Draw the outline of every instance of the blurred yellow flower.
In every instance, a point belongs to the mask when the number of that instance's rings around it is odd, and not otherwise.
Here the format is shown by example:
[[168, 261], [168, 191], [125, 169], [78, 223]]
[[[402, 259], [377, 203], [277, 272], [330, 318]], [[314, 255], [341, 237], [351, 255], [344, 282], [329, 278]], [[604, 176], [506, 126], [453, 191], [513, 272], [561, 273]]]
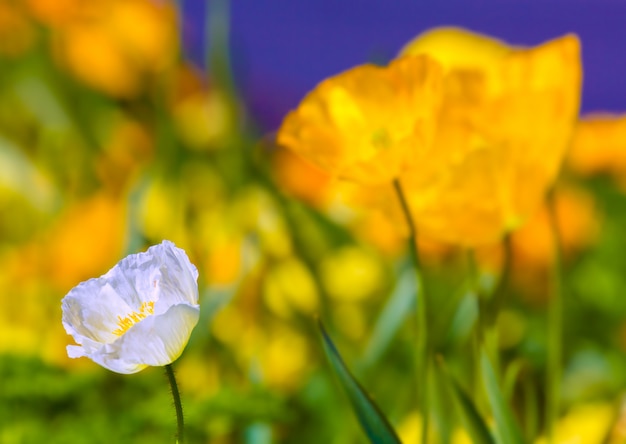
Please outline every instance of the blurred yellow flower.
[[274, 313], [285, 318], [290, 317], [294, 311], [309, 315], [312, 315], [318, 308], [318, 293], [315, 281], [307, 267], [298, 259], [290, 257], [275, 264], [269, 271], [263, 282], [263, 293], [264, 299], [267, 305]]
[[585, 176], [603, 173], [615, 174], [617, 178], [626, 171], [626, 115], [592, 114], [582, 118], [577, 124], [571, 149], [568, 154], [567, 165], [574, 173]]
[[10, 2], [2, 2], [0, 5], [0, 55], [11, 56], [19, 56], [32, 47], [35, 39], [35, 34], [33, 25], [19, 6]]
[[105, 188], [116, 194], [121, 194], [136, 177], [136, 173], [146, 166], [153, 157], [153, 141], [146, 127], [124, 115], [116, 116], [116, 120], [111, 129], [102, 151], [94, 160], [96, 173]]
[[41, 326], [48, 326], [50, 306], [41, 298], [45, 287], [39, 277], [41, 262], [36, 245], [27, 245], [11, 248], [3, 247], [0, 251], [0, 267], [2, 271], [0, 275], [0, 352], [27, 355], [35, 355], [42, 350], [41, 343], [45, 336]]
[[313, 206], [321, 206], [326, 202], [331, 185], [334, 181], [331, 175], [318, 167], [306, 159], [296, 154], [292, 151], [281, 146], [272, 146], [270, 151], [272, 166], [272, 173], [274, 176], [276, 184], [280, 190], [289, 195], [297, 198]]
[[125, 243], [126, 213], [126, 207], [124, 202], [105, 193], [98, 193], [83, 201], [68, 206], [47, 235], [49, 240], [46, 242], [47, 256], [55, 259], [48, 262], [50, 280], [60, 289], [66, 291], [77, 282], [104, 272], [121, 254]]
[[337, 331], [351, 340], [356, 342], [364, 340], [370, 332], [372, 321], [365, 306], [357, 301], [342, 301], [334, 300], [332, 306], [332, 310], [331, 314], [333, 323], [336, 327]]
[[433, 145], [425, 145], [415, 155], [424, 161], [401, 177], [421, 233], [433, 238], [470, 247], [499, 240], [504, 233], [518, 228], [539, 206], [558, 173], [576, 122], [581, 94], [581, 64], [578, 38], [568, 35], [529, 49], [509, 47], [495, 40], [458, 29], [441, 28], [424, 34], [405, 47], [403, 54], [427, 54], [442, 62], [444, 68], [443, 105], [439, 114]]
[[[361, 238], [372, 244], [381, 252], [391, 257], [395, 257], [401, 254], [405, 249], [408, 236], [408, 231], [405, 223], [402, 218], [392, 217], [385, 211], [385, 206], [380, 207], [363, 207], [360, 216], [354, 223], [354, 232]], [[421, 255], [425, 251], [420, 248]], [[395, 195], [389, 198], [394, 199]]]
[[507, 45], [500, 41], [491, 37], [471, 32], [461, 28], [447, 27], [442, 27], [425, 32], [410, 42], [401, 50], [401, 54], [432, 54], [442, 66], [445, 71], [460, 69], [498, 70], [497, 65], [511, 50]]
[[287, 326], [275, 326], [262, 334], [263, 342], [258, 344], [257, 355], [264, 379], [268, 386], [284, 390], [292, 390], [300, 385], [305, 380], [304, 376], [312, 370], [313, 357], [310, 348], [310, 343], [305, 336], [296, 330]]
[[[571, 254], [593, 244], [599, 232], [600, 220], [592, 196], [580, 188], [560, 186], [555, 193], [555, 207], [557, 227], [562, 249], [565, 254]], [[548, 269], [554, 260], [553, 234], [550, 225], [549, 212], [546, 203], [529, 221], [526, 225], [512, 235], [512, 242], [514, 259], [522, 268], [527, 270], [529, 266]]]
[[[378, 186], [364, 186], [344, 181], [335, 181], [327, 188], [327, 203], [323, 208], [329, 214], [331, 218], [350, 227], [359, 238], [374, 246], [383, 253], [391, 257], [401, 254], [406, 247], [409, 234], [408, 225], [396, 192], [392, 186], [387, 184]], [[421, 255], [426, 262], [436, 263], [446, 258], [451, 249], [448, 245], [428, 237], [419, 235], [417, 241]]]
[[211, 205], [205, 205], [194, 218], [188, 230], [196, 234], [193, 238], [194, 251], [201, 259], [199, 266], [209, 285], [214, 286], [229, 285], [235, 283], [242, 275], [244, 259], [244, 235], [240, 230], [237, 222], [234, 218], [230, 207], [224, 203], [215, 203]]
[[[610, 404], [602, 403], [594, 403], [573, 407], [559, 422], [556, 427], [555, 438], [554, 442], [558, 444], [600, 444], [606, 442], [606, 438], [615, 415], [614, 409]], [[549, 441], [543, 438], [536, 441], [536, 444], [545, 444]]]
[[186, 195], [184, 186], [178, 178], [153, 176], [142, 196], [137, 209], [138, 213], [138, 222], [145, 237], [151, 239], [167, 238], [184, 247], [189, 245], [187, 228], [186, 205]]
[[314, 369], [314, 354], [307, 336], [285, 322], [278, 322], [275, 317], [260, 318], [261, 307], [257, 305], [256, 284], [250, 294], [238, 295], [238, 299], [227, 305], [217, 313], [210, 326], [212, 334], [220, 341], [227, 345], [233, 354], [238, 365], [246, 372], [254, 370], [269, 387], [285, 391], [290, 391], [300, 386], [305, 380], [304, 375]]
[[411, 165], [420, 163], [414, 153], [418, 149], [429, 144], [432, 137], [435, 112], [439, 101], [441, 81], [441, 70], [437, 63], [425, 56], [402, 58], [394, 61], [388, 66], [361, 65], [325, 80], [306, 96], [297, 109], [287, 115], [277, 135], [278, 144], [285, 146], [334, 176], [369, 184], [390, 182]]
[[626, 404], [623, 397], [620, 403], [619, 410], [612, 424], [611, 431], [608, 438], [605, 442], [608, 444], [623, 444], [626, 440]]
[[212, 334], [215, 338], [238, 352], [243, 348], [243, 344], [247, 342], [253, 334], [252, 330], [255, 325], [249, 318], [252, 310], [247, 311], [236, 305], [237, 300], [234, 303], [228, 304], [218, 311], [209, 326]]
[[[83, 0], [24, 0], [31, 14], [38, 20], [48, 26], [62, 26], [74, 20], [81, 15], [85, 14], [85, 10], [89, 8], [89, 4]], [[93, 6], [103, 2], [98, 0], [91, 0], [89, 3]]]
[[[350, 228], [358, 238], [372, 245], [387, 256], [393, 257], [402, 253], [406, 247], [406, 241], [408, 237], [408, 226], [399, 201], [393, 187], [389, 185], [365, 186], [349, 181], [337, 179], [294, 152], [281, 146], [271, 146], [270, 150], [272, 170], [276, 184], [282, 191], [311, 205], [324, 213], [335, 222]], [[420, 251], [426, 261], [432, 260], [439, 261], [444, 258], [450, 249], [448, 245], [421, 236], [418, 240]]]
[[221, 237], [214, 239], [214, 243], [209, 246], [210, 251], [206, 261], [206, 265], [207, 281], [212, 285], [222, 285], [233, 284], [240, 277], [242, 270], [242, 251], [243, 247], [241, 238], [236, 235], [230, 235], [230, 237]]
[[268, 192], [257, 186], [253, 185], [242, 191], [233, 203], [234, 218], [238, 221], [243, 232], [254, 234], [264, 255], [274, 258], [284, 258], [290, 256], [293, 250], [291, 235], [288, 224], [281, 211], [278, 203]]
[[[419, 442], [420, 440], [423, 425], [421, 415], [416, 411], [415, 411], [408, 414], [400, 423], [397, 428], [398, 435], [403, 443]], [[468, 434], [463, 429], [456, 429], [452, 434], [450, 444], [471, 444], [471, 440]], [[437, 442], [431, 438], [428, 442]]]
[[[550, 219], [548, 201], [538, 210], [525, 225], [511, 235], [511, 278], [526, 300], [535, 303], [544, 303], [548, 295], [550, 275], [554, 259], [554, 241]], [[561, 248], [565, 260], [571, 259], [593, 245], [598, 238], [602, 225], [602, 215], [599, 211], [592, 195], [584, 189], [569, 184], [559, 183], [554, 191], [554, 200], [556, 220]], [[503, 247], [497, 243], [480, 247], [476, 250], [481, 267], [492, 272], [502, 268], [504, 257]]]
[[209, 360], [204, 353], [193, 352], [190, 348], [186, 354], [184, 360], [177, 364], [177, 376], [181, 381], [185, 381], [186, 396], [192, 397], [196, 399], [202, 399], [211, 396], [215, 396], [223, 386], [222, 380], [219, 370], [219, 362], [213, 359]]
[[357, 302], [366, 299], [382, 289], [385, 276], [381, 261], [376, 258], [371, 251], [355, 246], [348, 246], [334, 251], [322, 260], [319, 271], [320, 278], [329, 296], [335, 300]]
[[218, 149], [222, 147], [225, 140], [234, 130], [236, 117], [234, 112], [235, 104], [233, 100], [225, 91], [206, 81], [205, 74], [191, 66], [182, 65], [178, 70], [171, 100], [174, 121], [179, 135], [189, 148], [197, 150]]
[[[161, 72], [175, 61], [178, 44], [174, 8], [167, 2], [156, 2], [148, 0], [108, 0], [82, 6], [80, 14], [73, 14], [71, 19], [59, 27], [54, 29], [59, 59], [77, 78], [94, 88], [116, 97], [133, 97], [142, 90], [149, 75]], [[59, 11], [47, 7], [43, 1], [38, 10], [49, 12], [53, 17]]]

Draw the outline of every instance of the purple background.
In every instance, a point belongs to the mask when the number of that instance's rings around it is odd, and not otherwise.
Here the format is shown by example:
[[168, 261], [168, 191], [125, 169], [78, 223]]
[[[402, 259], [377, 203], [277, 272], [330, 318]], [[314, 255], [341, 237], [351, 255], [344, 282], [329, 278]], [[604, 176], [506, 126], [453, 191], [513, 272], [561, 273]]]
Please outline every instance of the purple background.
[[[533, 45], [569, 32], [577, 33], [582, 40], [584, 69], [583, 112], [596, 111], [626, 112], [626, 1], [620, 0], [398, 0], [232, 0], [230, 23], [231, 54], [237, 84], [256, 118], [268, 129], [276, 127], [284, 114], [321, 80], [355, 65], [370, 61], [386, 61], [414, 36], [431, 27], [446, 25], [461, 26], [500, 38], [512, 44]], [[189, 57], [201, 64], [205, 54], [204, 23], [207, 5], [204, 0], [187, 0], [183, 2], [185, 43]]]

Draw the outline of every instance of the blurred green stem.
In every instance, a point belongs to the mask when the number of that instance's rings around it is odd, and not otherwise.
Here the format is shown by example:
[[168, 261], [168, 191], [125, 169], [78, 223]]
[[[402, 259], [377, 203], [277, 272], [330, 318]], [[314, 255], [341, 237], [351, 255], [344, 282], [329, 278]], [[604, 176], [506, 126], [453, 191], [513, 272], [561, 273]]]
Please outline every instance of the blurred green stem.
[[477, 401], [477, 405], [482, 405], [481, 399], [482, 387], [482, 378], [480, 364], [480, 352], [483, 345], [493, 363], [494, 361], [494, 354], [489, 341], [485, 341], [485, 334], [488, 328], [485, 314], [485, 296], [482, 291], [480, 281], [480, 275], [474, 250], [467, 250], [467, 261], [468, 279], [470, 291], [474, 298], [477, 306], [477, 317], [476, 322], [471, 339], [471, 347], [473, 374], [473, 392], [474, 397]]
[[503, 253], [502, 266], [498, 283], [494, 291], [486, 315], [486, 323], [489, 325], [493, 325], [496, 323], [498, 315], [504, 304], [505, 296], [506, 296], [509, 277], [511, 272], [512, 252], [512, 247], [511, 234], [506, 234], [502, 241]]
[[548, 205], [549, 221], [553, 239], [553, 260], [551, 282], [552, 286], [549, 299], [547, 327], [548, 331], [548, 344], [546, 393], [546, 431], [549, 443], [554, 443], [554, 429], [559, 413], [559, 403], [561, 391], [562, 357], [562, 337], [563, 321], [562, 317], [563, 307], [562, 272], [561, 243], [556, 212], [554, 190], [548, 195]]
[[184, 422], [182, 405], [178, 388], [174, 372], [171, 364], [167, 364], [165, 367], [166, 374], [168, 378], [170, 385], [175, 409], [177, 418], [177, 429], [176, 444], [184, 444]]
[[429, 425], [428, 404], [428, 368], [429, 358], [428, 339], [427, 310], [427, 297], [422, 275], [422, 271], [417, 244], [417, 229], [401, 184], [399, 180], [395, 179], [393, 183], [395, 190], [400, 202], [405, 219], [409, 228], [409, 248], [412, 258], [416, 274], [417, 286], [416, 317], [417, 315], [417, 342], [416, 365], [418, 385], [418, 400], [420, 411], [422, 415], [422, 428], [421, 443], [426, 444], [428, 441]]
[[211, 77], [212, 83], [216, 85], [232, 99], [236, 97], [236, 89], [231, 68], [229, 38], [230, 40], [230, 0], [214, 0], [207, 4], [206, 29], [205, 37], [207, 44], [207, 67]]
[[499, 335], [497, 321], [499, 313], [503, 307], [511, 268], [512, 247], [510, 235], [506, 235], [502, 241], [503, 255], [501, 272], [497, 284], [490, 295], [485, 293], [481, 283], [481, 277], [474, 250], [467, 251], [470, 288], [475, 297], [478, 308], [478, 317], [472, 341], [472, 348], [473, 352], [476, 396], [478, 396], [481, 378], [480, 367], [480, 348], [484, 348], [494, 368], [496, 374], [500, 375], [502, 370], [499, 353]]

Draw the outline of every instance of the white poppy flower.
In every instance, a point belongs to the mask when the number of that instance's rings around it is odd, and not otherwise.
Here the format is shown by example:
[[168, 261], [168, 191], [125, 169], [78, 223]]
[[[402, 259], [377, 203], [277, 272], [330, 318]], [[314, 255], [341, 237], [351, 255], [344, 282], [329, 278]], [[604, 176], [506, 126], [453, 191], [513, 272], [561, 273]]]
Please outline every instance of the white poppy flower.
[[180, 356], [199, 317], [197, 269], [189, 260], [185, 252], [167, 240], [150, 248], [146, 252], [127, 256], [103, 276], [83, 282], [69, 292], [62, 301], [62, 321], [66, 331], [79, 345], [68, 345], [67, 350], [69, 357], [76, 358], [85, 356], [111, 371], [126, 374], [135, 373], [149, 366], [163, 366], [171, 363]]

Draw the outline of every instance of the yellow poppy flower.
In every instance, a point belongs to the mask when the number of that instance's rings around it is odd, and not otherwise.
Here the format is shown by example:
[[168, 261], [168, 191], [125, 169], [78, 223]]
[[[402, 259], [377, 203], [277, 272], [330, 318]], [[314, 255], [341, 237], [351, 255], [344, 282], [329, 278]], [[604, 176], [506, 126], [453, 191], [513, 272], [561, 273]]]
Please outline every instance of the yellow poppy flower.
[[330, 175], [302, 157], [297, 155], [292, 151], [279, 146], [272, 147], [270, 152], [271, 158], [272, 172], [275, 180], [280, 190], [289, 195], [297, 198], [313, 206], [319, 206], [328, 199], [328, 192], [333, 181]]
[[18, 57], [31, 48], [35, 42], [35, 32], [34, 27], [23, 10], [10, 2], [4, 2], [0, 4], [0, 56]]
[[[111, 262], [122, 253], [124, 247], [126, 226], [125, 221], [127, 209], [123, 200], [114, 197], [106, 193], [97, 193], [89, 198], [66, 207], [63, 213], [51, 228], [47, 236], [48, 241], [42, 245], [45, 256], [53, 258], [47, 267], [48, 273], [47, 277], [59, 289], [67, 290], [78, 280], [84, 280], [95, 274], [103, 272]], [[98, 250], [98, 254], [92, 253]]]
[[287, 115], [277, 135], [278, 142], [334, 176], [368, 184], [379, 184], [391, 181], [418, 159], [413, 154], [416, 148], [429, 143], [432, 138], [435, 111], [439, 102], [441, 82], [441, 70], [438, 64], [426, 56], [410, 57], [397, 59], [386, 67], [370, 65], [361, 65], [325, 80], [306, 96], [297, 109]]
[[[57, 57], [60, 63], [71, 73], [86, 84], [113, 97], [130, 98], [135, 97], [145, 88], [147, 80], [156, 75], [161, 75], [173, 66], [177, 53], [177, 46], [175, 12], [171, 5], [145, 0], [110, 1], [93, 3], [80, 14], [71, 14], [67, 22], [54, 31]], [[71, 3], [65, 0], [67, 11], [72, 12]], [[42, 9], [46, 2], [33, 0], [34, 4], [41, 3]], [[61, 18], [63, 9], [57, 12]]]
[[80, 17], [89, 16], [89, 11], [93, 11], [94, 3], [96, 10], [100, 5], [101, 1], [92, 0], [89, 2], [84, 2], [80, 0], [24, 0], [24, 3], [27, 8], [30, 15], [47, 26], [52, 27], [63, 27]]
[[433, 238], [470, 247], [499, 240], [504, 233], [516, 229], [540, 206], [545, 193], [557, 176], [574, 128], [579, 108], [582, 78], [579, 43], [575, 35], [567, 35], [533, 48], [508, 47], [499, 41], [460, 30], [443, 28], [427, 33], [405, 47], [403, 54], [427, 54], [441, 61], [444, 71], [443, 100], [432, 145], [424, 145], [414, 154], [420, 159], [419, 166], [401, 177], [421, 233]]
[[620, 178], [626, 170], [626, 115], [591, 114], [582, 118], [578, 123], [573, 140], [572, 148], [568, 154], [567, 165], [573, 172], [585, 176], [603, 173], [610, 173]]
[[[597, 239], [601, 222], [593, 197], [582, 189], [575, 188], [571, 186], [564, 187], [560, 186], [555, 196], [555, 212], [561, 247], [564, 253], [569, 256], [592, 245]], [[525, 226], [516, 232], [512, 237], [513, 251], [516, 261], [526, 273], [532, 268], [547, 270], [551, 266], [554, 259], [553, 234], [550, 225], [550, 218], [548, 206], [544, 205], [528, 222]]]

